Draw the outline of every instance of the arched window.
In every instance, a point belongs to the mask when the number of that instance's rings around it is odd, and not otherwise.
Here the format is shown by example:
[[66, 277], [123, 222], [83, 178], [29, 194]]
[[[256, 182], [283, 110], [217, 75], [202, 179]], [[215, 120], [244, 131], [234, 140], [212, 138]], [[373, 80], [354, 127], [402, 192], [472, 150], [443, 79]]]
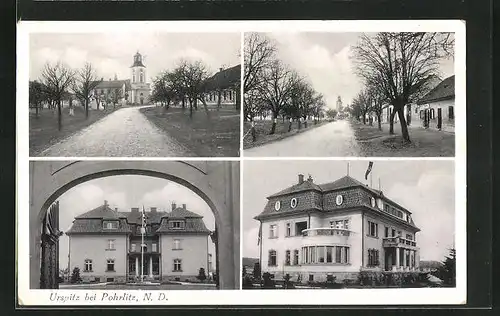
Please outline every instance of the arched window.
[[435, 119], [435, 111], [432, 107], [430, 110], [430, 119]]
[[132, 72], [132, 82], [135, 83], [136, 81], [136, 79], [135, 74], [136, 76], [135, 71], [135, 69], [133, 69]]
[[144, 72], [142, 68], [140, 71], [140, 83], [143, 83], [144, 81]]

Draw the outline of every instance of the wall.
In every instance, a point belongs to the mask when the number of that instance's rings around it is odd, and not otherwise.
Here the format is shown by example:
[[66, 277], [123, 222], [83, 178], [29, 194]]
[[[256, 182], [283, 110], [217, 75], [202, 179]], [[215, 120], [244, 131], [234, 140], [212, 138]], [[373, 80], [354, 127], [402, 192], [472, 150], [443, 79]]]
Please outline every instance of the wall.
[[[126, 235], [110, 235], [101, 236], [91, 235], [69, 235], [70, 251], [70, 274], [75, 267], [79, 267], [81, 276], [83, 281], [90, 281], [97, 277], [101, 278], [101, 282], [105, 282], [107, 277], [113, 277], [116, 282], [125, 282], [126, 278], [127, 259], [127, 239]], [[106, 271], [107, 263], [107, 259], [115, 259], [115, 271]], [[92, 272], [84, 272], [84, 263], [86, 259], [92, 260]], [[108, 239], [115, 239], [115, 250], [107, 250], [108, 246]]]
[[[434, 109], [435, 118], [430, 120], [429, 127], [433, 129], [437, 129], [437, 125], [438, 121], [437, 117], [438, 115], [438, 108], [441, 108], [442, 112], [442, 130], [450, 132], [454, 132], [454, 120], [450, 120], [448, 116], [448, 110], [449, 106], [453, 106], [455, 112], [455, 106], [454, 108], [455, 103], [454, 99], [452, 100], [446, 100], [435, 102], [428, 104], [424, 105], [422, 108]], [[456, 111], [455, 114], [456, 117]]]
[[[184, 235], [180, 236], [166, 235], [161, 236], [162, 265], [161, 269], [162, 273], [162, 280], [171, 280], [179, 277], [182, 282], [186, 279], [196, 279], [200, 268], [204, 268], [207, 275], [208, 269], [207, 265], [208, 261], [208, 255], [207, 242], [208, 236], [194, 235]], [[182, 259], [181, 272], [174, 272], [173, 259]], [[174, 239], [180, 239], [181, 250], [174, 250]]]
[[230, 289], [239, 288], [240, 278], [240, 229], [239, 163], [235, 162], [175, 161], [164, 162], [158, 161], [31, 161], [25, 166], [19, 166], [29, 168], [30, 177], [29, 181], [30, 243], [30, 288], [40, 288], [40, 269], [39, 265], [40, 257], [41, 223], [47, 209], [62, 194], [74, 186], [89, 180], [106, 176], [126, 174], [138, 174], [164, 178], [176, 182], [189, 188], [202, 197], [211, 208], [214, 214], [217, 229], [218, 249], [217, 259], [219, 266], [219, 280], [221, 289]]

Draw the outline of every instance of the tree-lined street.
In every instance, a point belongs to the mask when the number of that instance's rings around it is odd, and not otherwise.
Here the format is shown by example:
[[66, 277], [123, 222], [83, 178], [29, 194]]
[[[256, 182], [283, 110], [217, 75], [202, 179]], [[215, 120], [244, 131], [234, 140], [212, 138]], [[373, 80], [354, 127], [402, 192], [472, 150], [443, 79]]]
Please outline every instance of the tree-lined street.
[[329, 123], [283, 140], [271, 143], [261, 146], [245, 150], [244, 153], [245, 156], [264, 156], [295, 157], [307, 157], [311, 156], [320, 157], [360, 156], [359, 148], [353, 130], [348, 121], [343, 120]]
[[193, 156], [184, 146], [149, 122], [138, 110], [149, 106], [143, 107], [129, 107], [120, 109], [97, 122], [43, 151], [40, 156], [76, 156], [103, 157], [107, 156], [112, 157], [127, 157], [136, 156], [140, 157], [155, 156]]

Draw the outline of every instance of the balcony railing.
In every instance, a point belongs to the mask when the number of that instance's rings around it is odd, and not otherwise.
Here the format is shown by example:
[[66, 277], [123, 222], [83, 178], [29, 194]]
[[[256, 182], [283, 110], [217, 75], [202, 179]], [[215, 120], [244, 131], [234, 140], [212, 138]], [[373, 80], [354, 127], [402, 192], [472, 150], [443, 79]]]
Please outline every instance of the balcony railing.
[[383, 243], [384, 247], [389, 247], [408, 246], [416, 247], [416, 241], [411, 240], [401, 237], [397, 236], [395, 237], [388, 237], [383, 239]]
[[306, 229], [302, 231], [302, 236], [306, 237], [321, 236], [350, 236], [351, 231], [347, 229], [333, 228], [328, 227], [326, 228], [316, 228]]

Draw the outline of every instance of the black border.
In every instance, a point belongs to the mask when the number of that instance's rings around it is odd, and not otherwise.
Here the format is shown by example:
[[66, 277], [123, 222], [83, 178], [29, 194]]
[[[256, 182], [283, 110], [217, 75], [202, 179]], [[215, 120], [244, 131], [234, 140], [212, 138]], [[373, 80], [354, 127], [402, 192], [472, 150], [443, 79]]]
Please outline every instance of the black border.
[[[358, 0], [330, 1], [326, 0], [266, 1], [205, 1], [105, 2], [72, 2], [19, 0], [16, 20], [173, 20], [203, 20], [328, 19], [460, 19], [466, 21], [467, 51], [467, 216], [468, 267], [467, 284], [468, 290], [467, 305], [447, 306], [387, 306], [384, 314], [396, 312], [400, 313], [407, 307], [412, 312], [426, 312], [420, 308], [443, 309], [440, 313], [455, 307], [454, 314], [465, 313], [464, 307], [490, 307], [492, 303], [492, 203], [493, 199], [492, 180], [492, 63], [492, 1], [468, 0], [394, 0]], [[1, 45], [2, 58], [1, 62], [0, 89], [6, 90], [2, 112], [2, 145], [11, 142], [15, 146], [15, 120], [13, 102], [15, 79], [15, 27], [10, 24], [1, 31], [10, 33], [12, 39]], [[287, 306], [199, 306], [193, 307], [181, 306], [182, 310], [195, 310], [193, 314], [202, 309], [205, 314], [216, 312], [220, 309], [249, 308], [256, 313], [260, 309], [270, 309], [272, 313]], [[15, 184], [15, 166], [3, 163], [0, 170], [2, 180], [10, 176]], [[15, 203], [5, 205], [6, 223], [14, 223]], [[0, 1], [1, 21], [9, 23], [13, 17], [4, 9], [6, 2]], [[15, 266], [15, 250], [13, 242], [11, 256], [3, 255], [0, 263], [5, 264], [8, 259]], [[16, 304], [16, 292], [12, 298], [2, 294], [2, 299], [10, 307]], [[324, 306], [294, 307], [307, 309], [330, 308], [345, 311], [343, 306]], [[2, 229], [3, 240], [15, 240], [15, 230], [6, 236], [8, 229]], [[15, 195], [15, 189], [2, 182], [3, 193]], [[135, 309], [142, 309], [141, 313], [154, 314], [156, 309], [148, 310], [143, 306]], [[362, 308], [382, 308], [379, 306], [348, 307], [346, 311]], [[180, 306], [161, 306], [162, 308], [178, 312]], [[37, 307], [17, 307], [26, 310], [31, 310]], [[3, 74], [11, 74], [10, 81]], [[2, 156], [2, 162], [10, 156]], [[367, 313], [371, 311], [365, 310], [356, 312]], [[60, 309], [68, 310], [69, 305]], [[6, 131], [13, 134], [5, 135]]]

